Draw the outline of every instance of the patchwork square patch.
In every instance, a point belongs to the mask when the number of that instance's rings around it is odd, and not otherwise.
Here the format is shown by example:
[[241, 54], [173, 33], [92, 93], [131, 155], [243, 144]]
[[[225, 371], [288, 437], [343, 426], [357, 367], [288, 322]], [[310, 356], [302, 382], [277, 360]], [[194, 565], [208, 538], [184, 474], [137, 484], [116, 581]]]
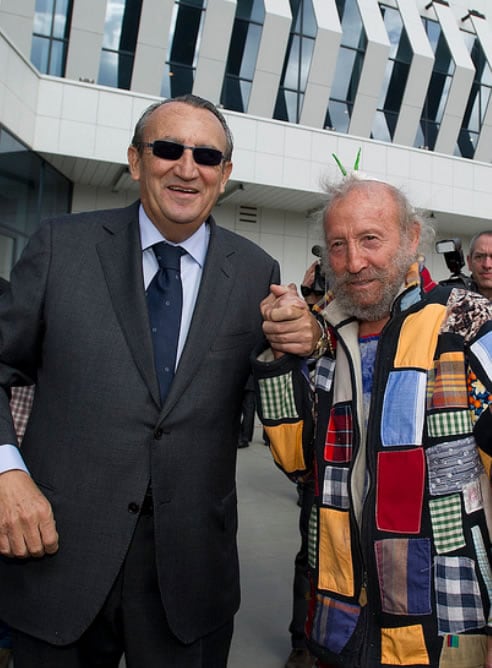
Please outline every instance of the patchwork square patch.
[[466, 409], [468, 406], [464, 354], [460, 352], [443, 353], [440, 358], [436, 361], [435, 368], [434, 386], [429, 409], [456, 408]]
[[375, 552], [377, 569], [381, 595], [381, 604], [383, 612], [399, 615], [427, 615], [431, 613], [431, 545], [429, 539], [386, 539], [375, 542]]
[[492, 377], [492, 331], [489, 331], [482, 337], [473, 343], [470, 348], [471, 351], [479, 361], [485, 372], [488, 378]]
[[312, 505], [308, 525], [308, 561], [309, 565], [312, 569], [316, 569], [317, 565], [317, 554], [318, 532], [318, 521], [317, 508], [315, 504]]
[[464, 485], [462, 490], [465, 509], [466, 514], [470, 514], [483, 508], [483, 501], [482, 488], [480, 482], [480, 478]]
[[295, 403], [293, 388], [292, 372], [275, 377], [260, 379], [259, 384], [261, 402], [263, 417], [267, 420], [292, 419], [299, 418]]
[[335, 360], [327, 357], [321, 357], [317, 362], [315, 367], [314, 382], [316, 389], [328, 392], [331, 390], [334, 375], [335, 365]]
[[351, 409], [348, 404], [337, 404], [331, 408], [326, 435], [324, 453], [325, 460], [329, 462], [340, 463], [345, 463], [350, 461], [352, 457], [353, 422]]
[[[487, 590], [489, 601], [492, 601], [492, 571], [486, 549], [482, 534], [478, 526], [473, 526], [471, 529], [476, 554], [480, 572], [484, 581]], [[488, 626], [492, 625], [492, 606], [489, 610]]]
[[416, 665], [421, 666], [425, 666], [430, 664], [423, 629], [421, 625], [413, 625], [404, 627], [388, 628], [381, 628], [381, 664], [395, 666], [412, 666]]
[[439, 668], [481, 668], [486, 665], [487, 643], [487, 636], [474, 634], [450, 635], [444, 638], [439, 661]]
[[322, 500], [324, 505], [333, 506], [340, 509], [348, 509], [349, 505], [348, 484], [347, 486], [348, 476], [348, 468], [341, 467], [325, 466], [324, 480]]
[[464, 546], [465, 542], [463, 531], [461, 504], [460, 496], [457, 494], [429, 501], [431, 521], [436, 551], [440, 554], [452, 551]]
[[426, 453], [428, 470], [429, 490], [432, 495], [444, 495], [461, 491], [466, 484], [478, 479], [484, 471], [473, 436], [467, 438], [438, 444], [427, 449]]
[[485, 621], [479, 586], [475, 572], [473, 560], [465, 557], [435, 556], [435, 588], [437, 605], [438, 627], [438, 635], [456, 634], [463, 633], [469, 630], [478, 629], [485, 627]]
[[425, 476], [425, 465], [424, 454], [421, 448], [417, 449], [378, 453], [377, 472], [376, 524], [379, 530], [403, 533], [418, 533], [420, 529]]
[[473, 428], [471, 416], [469, 410], [460, 410], [456, 411], [442, 411], [428, 415], [427, 423], [429, 435], [434, 438], [442, 438], [467, 434], [471, 433]]
[[328, 590], [346, 597], [354, 596], [354, 578], [351, 551], [350, 517], [348, 512], [329, 508], [319, 508], [319, 536], [318, 559], [318, 585], [320, 589]]
[[351, 637], [354, 631], [358, 621], [360, 613], [360, 607], [332, 599], [326, 596], [316, 595], [316, 609], [313, 622], [311, 634], [312, 639], [320, 645], [337, 654], [342, 651]]
[[385, 391], [381, 424], [381, 437], [383, 446], [406, 445], [421, 445], [426, 403], [426, 389], [427, 373], [422, 371], [408, 370], [390, 372]]

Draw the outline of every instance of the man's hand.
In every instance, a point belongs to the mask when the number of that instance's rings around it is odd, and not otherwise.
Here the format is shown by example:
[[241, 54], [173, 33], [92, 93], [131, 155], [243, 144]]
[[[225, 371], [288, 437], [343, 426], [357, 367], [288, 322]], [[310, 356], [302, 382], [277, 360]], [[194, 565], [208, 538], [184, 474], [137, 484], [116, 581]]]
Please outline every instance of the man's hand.
[[320, 328], [316, 320], [312, 315], [307, 304], [298, 294], [295, 284], [287, 285], [272, 285], [270, 295], [263, 300], [260, 305], [261, 312], [264, 319], [263, 328], [264, 333], [268, 340], [276, 358], [288, 353], [309, 357], [321, 335]]
[[0, 554], [4, 556], [21, 558], [34, 557], [41, 557], [47, 554], [54, 554], [58, 549], [58, 536], [51, 506], [47, 500], [29, 476], [24, 471], [13, 470], [5, 472], [0, 475]]

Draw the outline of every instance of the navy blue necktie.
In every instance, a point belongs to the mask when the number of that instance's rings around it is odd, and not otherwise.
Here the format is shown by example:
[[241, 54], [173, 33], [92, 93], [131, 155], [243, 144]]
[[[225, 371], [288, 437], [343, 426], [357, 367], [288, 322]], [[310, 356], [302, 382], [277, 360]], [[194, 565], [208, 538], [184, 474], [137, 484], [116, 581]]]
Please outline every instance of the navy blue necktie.
[[160, 389], [161, 403], [165, 401], [173, 379], [176, 364], [177, 350], [182, 311], [182, 288], [180, 270], [180, 258], [186, 251], [178, 246], [172, 246], [163, 241], [152, 246], [159, 265], [159, 269], [147, 289], [147, 300], [154, 350], [154, 358], [156, 371]]

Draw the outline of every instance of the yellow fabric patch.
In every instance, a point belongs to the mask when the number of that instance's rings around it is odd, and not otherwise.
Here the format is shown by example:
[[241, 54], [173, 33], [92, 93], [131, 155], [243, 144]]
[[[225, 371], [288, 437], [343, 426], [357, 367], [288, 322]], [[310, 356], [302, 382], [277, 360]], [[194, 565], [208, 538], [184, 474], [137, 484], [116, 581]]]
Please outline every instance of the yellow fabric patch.
[[302, 446], [302, 439], [303, 421], [293, 423], [289, 423], [273, 426], [264, 426], [265, 431], [270, 441], [270, 447], [274, 460], [286, 473], [290, 473], [306, 469]]
[[403, 665], [429, 665], [430, 662], [425, 643], [423, 631], [421, 625], [414, 625], [410, 626], [393, 628], [385, 628], [381, 629], [381, 664]]
[[348, 512], [325, 508], [320, 508], [319, 525], [319, 547], [318, 558], [319, 580], [318, 584], [320, 589], [325, 589], [346, 596], [354, 596], [354, 581], [351, 556], [351, 542], [349, 516]]
[[396, 356], [394, 361], [395, 367], [414, 367], [429, 370], [433, 367], [433, 358], [441, 325], [446, 315], [446, 307], [438, 304], [430, 304], [420, 311], [410, 315], [406, 318], [400, 333]]
[[[455, 643], [448, 643], [448, 636], [444, 637], [439, 664], [439, 668], [483, 668], [485, 664], [487, 649], [487, 637], [484, 635], [459, 635], [453, 637]], [[458, 646], [448, 646], [449, 644]]]

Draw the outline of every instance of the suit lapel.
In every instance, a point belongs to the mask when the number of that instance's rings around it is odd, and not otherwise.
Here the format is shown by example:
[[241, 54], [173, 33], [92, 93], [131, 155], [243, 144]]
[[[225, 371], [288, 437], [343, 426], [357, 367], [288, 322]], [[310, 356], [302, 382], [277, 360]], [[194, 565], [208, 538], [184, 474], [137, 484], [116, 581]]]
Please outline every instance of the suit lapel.
[[222, 232], [210, 218], [211, 233], [209, 245], [200, 287], [189, 332], [170, 391], [163, 409], [162, 417], [168, 414], [179, 398], [193, 380], [205, 355], [218, 334], [231, 290], [234, 283], [236, 250], [225, 242]]
[[107, 283], [116, 315], [140, 374], [147, 385], [156, 403], [160, 405], [159, 391], [154, 366], [152, 345], [145, 294], [142, 267], [142, 255], [138, 219], [138, 204], [122, 210], [121, 216], [116, 223], [107, 223], [103, 225], [108, 234], [107, 239], [97, 244], [97, 250]]

